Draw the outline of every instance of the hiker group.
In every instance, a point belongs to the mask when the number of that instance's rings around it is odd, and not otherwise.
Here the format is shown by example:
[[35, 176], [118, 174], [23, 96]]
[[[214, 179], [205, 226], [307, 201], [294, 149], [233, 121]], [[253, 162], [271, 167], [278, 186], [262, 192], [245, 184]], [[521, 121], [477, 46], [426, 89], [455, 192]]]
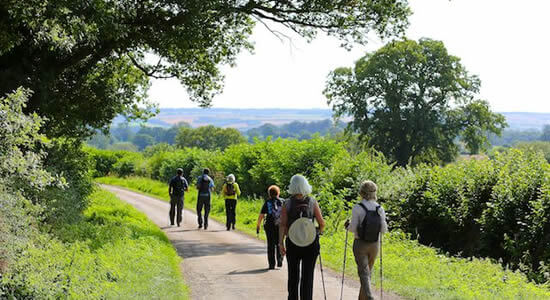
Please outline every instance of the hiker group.
[[[288, 300], [308, 300], [313, 298], [314, 272], [318, 256], [323, 277], [319, 238], [326, 226], [319, 203], [312, 197], [312, 188], [305, 177], [299, 174], [292, 176], [288, 189], [289, 196], [286, 200], [280, 197], [280, 188], [274, 184], [267, 188], [267, 196], [259, 214], [256, 226], [256, 233], [259, 234], [262, 224], [266, 235], [268, 264], [270, 270], [283, 267], [283, 257], [286, 256], [288, 273]], [[363, 181], [359, 188], [360, 201], [352, 207], [352, 217], [344, 222], [346, 232], [345, 249], [346, 254], [348, 231], [354, 234], [353, 251], [361, 284], [358, 299], [374, 299], [371, 284], [372, 269], [379, 252], [381, 257], [382, 233], [387, 232], [388, 228], [384, 209], [377, 202], [377, 185], [371, 181]], [[208, 230], [208, 220], [211, 204], [211, 196], [215, 188], [214, 181], [209, 175], [209, 169], [204, 169], [202, 174], [196, 179], [196, 187], [198, 191], [196, 208], [198, 228]], [[177, 169], [176, 174], [170, 181], [169, 192], [171, 200], [169, 216], [171, 225], [181, 226], [184, 194], [188, 189], [188, 182], [183, 176], [183, 169]], [[229, 174], [220, 190], [225, 200], [226, 218], [226, 227], [227, 231], [235, 229], [237, 199], [241, 192], [234, 175]], [[344, 274], [343, 272], [341, 298], [343, 289]], [[344, 253], [344, 270], [346, 259]]]

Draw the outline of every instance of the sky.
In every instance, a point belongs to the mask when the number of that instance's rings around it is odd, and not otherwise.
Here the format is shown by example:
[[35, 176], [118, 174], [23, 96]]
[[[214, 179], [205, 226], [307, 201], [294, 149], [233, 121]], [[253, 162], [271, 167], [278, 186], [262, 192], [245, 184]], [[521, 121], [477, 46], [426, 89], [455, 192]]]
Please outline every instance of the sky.
[[[550, 20], [546, 15], [550, 9], [550, 0], [526, 0], [522, 1], [504, 0], [409, 0], [413, 13], [409, 19], [410, 25], [406, 33], [407, 38], [416, 40], [425, 37], [443, 41], [450, 54], [460, 57], [463, 64], [470, 73], [479, 76], [482, 83], [479, 98], [488, 100], [493, 110], [499, 112], [550, 112], [550, 97], [548, 92], [550, 65], [550, 36], [548, 32]], [[290, 35], [293, 42], [279, 40], [262, 25], [258, 23], [251, 38], [256, 46], [253, 53], [243, 52], [238, 56], [235, 67], [222, 67], [225, 78], [225, 90], [213, 100], [213, 107], [236, 108], [329, 108], [322, 93], [328, 73], [338, 67], [350, 66], [367, 52], [371, 52], [383, 46], [385, 42], [373, 37], [371, 43], [365, 46], [357, 46], [348, 51], [340, 47], [338, 40], [320, 34], [311, 44], [282, 28], [273, 27]], [[161, 107], [197, 107], [196, 103], [191, 102], [178, 81], [173, 80], [153, 80], [148, 96]]]

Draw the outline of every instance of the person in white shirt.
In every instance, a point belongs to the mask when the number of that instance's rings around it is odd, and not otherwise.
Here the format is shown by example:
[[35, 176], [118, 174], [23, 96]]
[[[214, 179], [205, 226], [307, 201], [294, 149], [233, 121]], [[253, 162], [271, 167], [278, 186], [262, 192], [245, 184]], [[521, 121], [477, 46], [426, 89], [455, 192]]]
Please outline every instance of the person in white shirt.
[[[374, 299], [370, 287], [370, 280], [372, 268], [379, 252], [380, 242], [380, 234], [388, 231], [385, 212], [383, 208], [378, 204], [376, 195], [377, 187], [375, 183], [371, 181], [362, 181], [358, 194], [362, 197], [361, 201], [353, 206], [351, 221], [346, 221], [345, 226], [347, 230], [354, 233], [355, 237], [353, 245], [353, 251], [357, 265], [361, 286], [358, 300], [368, 299]], [[363, 228], [364, 220], [367, 215], [368, 220], [367, 224], [371, 224], [369, 229]], [[379, 220], [372, 219], [379, 217]]]

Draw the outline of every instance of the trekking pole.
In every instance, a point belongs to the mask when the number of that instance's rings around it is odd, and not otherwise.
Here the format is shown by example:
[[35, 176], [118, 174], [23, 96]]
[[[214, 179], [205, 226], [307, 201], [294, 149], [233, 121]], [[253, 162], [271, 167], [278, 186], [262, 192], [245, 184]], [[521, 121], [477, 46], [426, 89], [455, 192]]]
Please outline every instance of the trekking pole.
[[344, 256], [343, 264], [342, 279], [341, 291], [340, 300], [344, 299], [343, 298], [344, 281], [345, 275], [346, 257], [347, 252], [348, 238], [348, 230], [346, 229], [345, 239]]
[[382, 240], [383, 236], [384, 235], [380, 234], [380, 287], [380, 299], [383, 300], [383, 267], [382, 260], [383, 262], [382, 253]]
[[324, 279], [322, 263], [321, 252], [319, 252], [320, 267], [322, 280], [323, 289], [324, 295], [324, 299], [326, 300], [326, 294], [325, 283]]

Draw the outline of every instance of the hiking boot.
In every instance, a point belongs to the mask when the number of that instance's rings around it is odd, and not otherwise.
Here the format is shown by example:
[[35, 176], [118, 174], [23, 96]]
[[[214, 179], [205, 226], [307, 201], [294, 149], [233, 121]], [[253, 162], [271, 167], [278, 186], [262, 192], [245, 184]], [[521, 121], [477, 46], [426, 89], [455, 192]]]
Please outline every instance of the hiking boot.
[[235, 224], [233, 224], [232, 227], [233, 230], [235, 230]]
[[178, 221], [177, 226], [178, 227], [180, 227], [180, 223]]
[[202, 228], [202, 224], [199, 224], [198, 227], [198, 229], [201, 229]]
[[268, 270], [269, 269], [270, 270], [274, 270], [275, 268], [275, 266], [269, 266]]
[[282, 260], [281, 262], [280, 260], [277, 264], [277, 267], [281, 268], [283, 264]]

